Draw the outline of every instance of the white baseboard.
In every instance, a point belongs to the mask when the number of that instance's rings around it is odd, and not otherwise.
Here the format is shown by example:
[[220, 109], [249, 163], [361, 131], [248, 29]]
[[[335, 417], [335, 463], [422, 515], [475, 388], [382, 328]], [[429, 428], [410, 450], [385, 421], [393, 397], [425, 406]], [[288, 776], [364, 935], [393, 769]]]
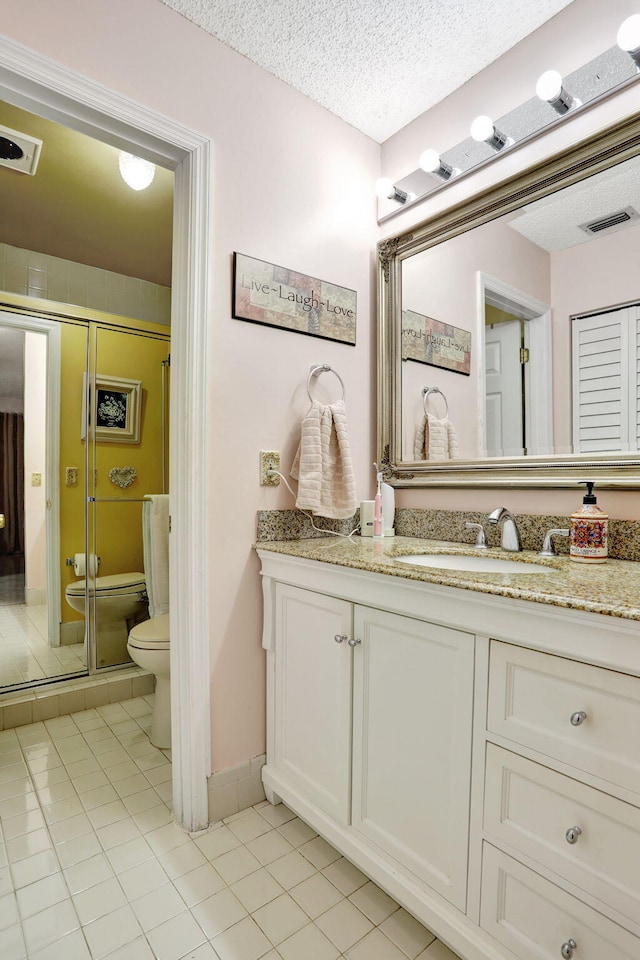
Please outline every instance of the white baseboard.
[[79, 620], [60, 624], [60, 646], [64, 645], [75, 644], [84, 642], [85, 624], [85, 620]]
[[47, 592], [45, 588], [41, 589], [25, 588], [25, 602], [27, 606], [45, 605], [47, 601]]

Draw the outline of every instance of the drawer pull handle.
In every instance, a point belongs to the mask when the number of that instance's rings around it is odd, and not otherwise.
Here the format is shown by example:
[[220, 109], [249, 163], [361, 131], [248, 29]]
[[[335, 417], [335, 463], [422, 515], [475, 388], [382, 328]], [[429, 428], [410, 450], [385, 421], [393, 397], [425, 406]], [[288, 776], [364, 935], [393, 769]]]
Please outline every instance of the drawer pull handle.
[[574, 951], [577, 947], [576, 940], [570, 939], [561, 945], [561, 956], [567, 960], [571, 960]]
[[353, 638], [348, 640], [348, 644], [352, 647], [354, 647], [362, 642], [360, 638]]
[[565, 835], [568, 843], [571, 844], [575, 844], [580, 836], [582, 832], [581, 828], [578, 825], [568, 828]]
[[346, 640], [347, 639], [347, 635], [346, 634], [342, 635], [338, 634], [334, 637], [335, 642], [339, 644]]
[[586, 712], [581, 710], [573, 713], [570, 718], [570, 721], [573, 726], [579, 726], [586, 720], [587, 716]]

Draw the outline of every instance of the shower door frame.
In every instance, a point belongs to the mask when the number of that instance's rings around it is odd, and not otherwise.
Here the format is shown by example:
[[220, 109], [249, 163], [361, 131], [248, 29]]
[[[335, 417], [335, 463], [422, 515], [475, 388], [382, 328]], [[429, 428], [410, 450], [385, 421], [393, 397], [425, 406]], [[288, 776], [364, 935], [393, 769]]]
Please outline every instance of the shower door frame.
[[35, 315], [28, 311], [23, 313], [14, 312], [0, 307], [0, 326], [42, 334], [47, 337], [46, 429], [45, 460], [45, 487], [46, 509], [45, 531], [46, 543], [47, 623], [47, 637], [49, 646], [60, 647], [61, 595], [60, 576], [59, 484], [61, 356], [61, 335], [58, 323]]
[[208, 596], [210, 582], [207, 534], [210, 527], [206, 488], [213, 441], [204, 421], [209, 391], [207, 364], [207, 317], [210, 294], [209, 270], [211, 242], [211, 140], [10, 39], [0, 37], [0, 90], [7, 101], [174, 171], [174, 200], [172, 304], [172, 401], [170, 407], [170, 478], [172, 529], [170, 540], [170, 633], [181, 642], [171, 644], [173, 775], [173, 811], [176, 821], [193, 832], [209, 825], [207, 778], [211, 772], [210, 651], [211, 623]]

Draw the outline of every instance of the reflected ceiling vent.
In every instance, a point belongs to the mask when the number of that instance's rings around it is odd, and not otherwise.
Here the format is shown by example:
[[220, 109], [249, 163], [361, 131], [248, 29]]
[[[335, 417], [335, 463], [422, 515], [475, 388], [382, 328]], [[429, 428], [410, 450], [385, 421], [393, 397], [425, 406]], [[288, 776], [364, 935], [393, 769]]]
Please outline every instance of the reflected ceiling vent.
[[640, 216], [634, 208], [630, 206], [594, 221], [579, 225], [579, 228], [591, 236], [599, 235], [607, 231], [612, 231], [631, 224], [640, 220]]
[[9, 168], [19, 172], [35, 176], [42, 146], [42, 141], [28, 135], [0, 125], [0, 166]]

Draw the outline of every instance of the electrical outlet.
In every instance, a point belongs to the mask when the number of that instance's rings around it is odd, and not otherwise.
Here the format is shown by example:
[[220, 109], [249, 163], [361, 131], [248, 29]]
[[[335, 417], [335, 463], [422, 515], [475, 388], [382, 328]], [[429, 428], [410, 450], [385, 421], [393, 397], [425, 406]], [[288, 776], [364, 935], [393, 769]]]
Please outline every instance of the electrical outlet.
[[78, 481], [78, 468], [70, 467], [65, 467], [65, 486], [73, 486], [77, 485]]
[[42, 474], [38, 472], [31, 473], [31, 483], [32, 487], [40, 487], [42, 484]]
[[260, 451], [260, 484], [268, 486], [277, 486], [280, 482], [280, 477], [276, 475], [272, 476], [267, 475], [269, 470], [280, 470], [280, 453], [276, 451]]

